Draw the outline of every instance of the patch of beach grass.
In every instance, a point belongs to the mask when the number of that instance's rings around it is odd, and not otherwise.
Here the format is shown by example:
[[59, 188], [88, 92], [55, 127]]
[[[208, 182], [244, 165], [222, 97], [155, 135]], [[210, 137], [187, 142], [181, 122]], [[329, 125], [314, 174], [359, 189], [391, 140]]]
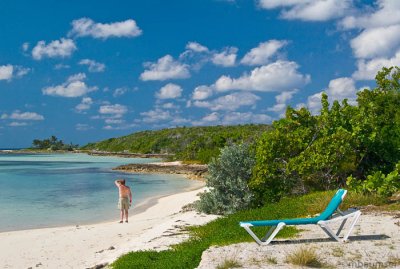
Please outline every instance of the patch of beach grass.
[[389, 267], [390, 266], [391, 266], [395, 267], [400, 266], [400, 256], [390, 256], [388, 260]]
[[238, 268], [242, 267], [242, 264], [238, 261], [234, 259], [225, 259], [222, 263], [217, 266], [216, 269], [223, 269]]
[[274, 265], [278, 264], [278, 262], [276, 258], [272, 256], [268, 256], [270, 257], [260, 257], [262, 258], [256, 257], [251, 257], [253, 258], [249, 259], [249, 263], [253, 265], [256, 265], [260, 266], [266, 263], [269, 264], [274, 264]]
[[270, 264], [277, 264], [278, 263], [276, 258], [271, 256], [272, 257], [268, 257], [267, 260], [267, 262]]
[[[212, 221], [205, 225], [188, 227], [188, 231], [191, 237], [191, 239], [179, 244], [172, 246], [171, 249], [163, 251], [145, 251], [131, 252], [122, 256], [111, 265], [114, 269], [132, 268], [158, 268], [162, 269], [175, 268], [195, 268], [199, 265], [203, 251], [207, 249], [211, 246], [221, 246], [243, 242], [254, 242], [245, 230], [239, 226], [239, 221], [309, 217], [321, 212], [329, 202], [335, 191], [328, 191], [324, 192], [318, 192], [298, 197], [284, 198], [279, 202], [259, 208], [242, 211]], [[380, 205], [384, 204], [384, 199], [374, 196], [368, 196], [350, 193], [346, 199], [349, 198], [342, 208], [365, 206], [371, 204]], [[278, 238], [287, 238], [295, 236], [299, 231], [292, 226], [284, 228], [278, 235]], [[255, 232], [258, 236], [265, 235], [266, 227], [255, 227]]]
[[320, 261], [320, 260], [316, 252], [313, 248], [301, 247], [294, 252], [287, 255], [286, 260], [287, 262], [292, 264], [294, 265], [311, 267], [316, 268], [321, 268], [326, 266]]

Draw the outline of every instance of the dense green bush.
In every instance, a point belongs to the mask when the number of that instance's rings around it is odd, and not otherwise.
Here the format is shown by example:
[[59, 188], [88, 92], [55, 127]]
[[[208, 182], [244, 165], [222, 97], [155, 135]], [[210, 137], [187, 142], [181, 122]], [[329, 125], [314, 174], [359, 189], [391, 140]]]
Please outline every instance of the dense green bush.
[[285, 118], [273, 123], [273, 130], [264, 134], [258, 142], [254, 175], [250, 183], [251, 188], [256, 192], [260, 204], [270, 201], [276, 201], [286, 194], [306, 193], [311, 190], [326, 190], [338, 187], [344, 184], [343, 180], [356, 169], [353, 163], [357, 157], [354, 148], [356, 141], [352, 134], [352, 130], [346, 124], [353, 109], [345, 100], [341, 105], [337, 102], [333, 103], [332, 108], [329, 108], [328, 97], [324, 94], [322, 98], [323, 107], [320, 115], [314, 116], [305, 107], [299, 110], [287, 109]]
[[248, 208], [252, 202], [254, 197], [248, 186], [248, 182], [251, 177], [253, 168], [255, 161], [254, 154], [251, 150], [248, 144], [234, 145], [236, 144], [223, 148], [219, 157], [212, 160], [208, 167], [207, 186], [210, 190], [201, 194], [200, 199], [196, 204], [196, 208], [202, 212], [216, 214], [230, 214], [234, 212]]
[[322, 108], [319, 115], [312, 115], [308, 109], [304, 108], [298, 110], [287, 108], [286, 117], [273, 123], [273, 129], [263, 134], [257, 144], [255, 169], [249, 186], [256, 193], [258, 204], [279, 200], [284, 195], [296, 193], [304, 193], [314, 190], [321, 190], [334, 189], [345, 185], [348, 177], [353, 188], [368, 188], [386, 195], [393, 190], [392, 175], [384, 176], [393, 170], [400, 157], [400, 67], [382, 68], [376, 77], [377, 88], [371, 90], [367, 89], [359, 92], [357, 100], [358, 105], [352, 107], [345, 99], [341, 104], [336, 101], [330, 107], [327, 94], [322, 95]]

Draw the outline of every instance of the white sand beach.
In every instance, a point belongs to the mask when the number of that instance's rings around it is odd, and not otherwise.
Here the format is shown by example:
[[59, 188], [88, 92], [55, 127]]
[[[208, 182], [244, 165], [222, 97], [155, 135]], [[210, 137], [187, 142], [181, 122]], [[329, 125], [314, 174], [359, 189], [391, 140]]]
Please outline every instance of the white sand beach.
[[89, 268], [99, 264], [112, 262], [121, 255], [130, 251], [142, 249], [163, 249], [172, 244], [185, 239], [186, 235], [180, 234], [180, 227], [206, 223], [216, 217], [196, 213], [192, 211], [182, 212], [182, 207], [198, 199], [197, 194], [204, 189], [199, 189], [164, 197], [159, 199], [157, 203], [143, 212], [135, 214], [135, 209], [130, 210], [131, 215], [129, 223], [118, 224], [118, 211], [114, 222], [102, 223], [98, 224], [29, 230], [0, 233], [0, 268]]

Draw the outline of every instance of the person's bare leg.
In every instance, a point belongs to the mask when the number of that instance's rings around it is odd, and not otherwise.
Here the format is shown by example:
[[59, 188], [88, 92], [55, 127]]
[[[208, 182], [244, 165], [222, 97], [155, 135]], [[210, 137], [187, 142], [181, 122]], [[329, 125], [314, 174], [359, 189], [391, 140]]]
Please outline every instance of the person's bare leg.
[[124, 222], [128, 222], [128, 211], [129, 210], [125, 209], [125, 217], [126, 221]]
[[122, 223], [124, 218], [124, 211], [122, 208], [120, 211], [120, 216], [121, 218], [120, 223]]

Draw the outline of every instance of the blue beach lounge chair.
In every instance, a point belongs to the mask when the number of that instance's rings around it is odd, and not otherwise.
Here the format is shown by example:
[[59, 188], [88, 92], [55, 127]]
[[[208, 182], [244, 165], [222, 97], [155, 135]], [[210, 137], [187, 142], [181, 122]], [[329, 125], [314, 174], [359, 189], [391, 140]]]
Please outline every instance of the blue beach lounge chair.
[[[339, 208], [339, 206], [342, 202], [347, 192], [345, 189], [339, 189], [334, 196], [324, 211], [319, 216], [310, 218], [285, 219], [281, 220], [269, 220], [247, 221], [240, 222], [240, 226], [244, 228], [253, 238], [259, 245], [265, 245], [269, 244], [281, 229], [286, 225], [300, 225], [317, 224], [333, 239], [344, 242], [347, 240], [357, 221], [361, 213], [359, 210], [349, 210], [343, 213]], [[249, 228], [253, 226], [264, 226], [271, 227], [263, 239], [261, 239]], [[347, 221], [350, 217], [354, 217], [347, 232], [341, 240], [339, 235]], [[341, 221], [341, 223], [336, 233], [335, 234], [328, 225]]]

